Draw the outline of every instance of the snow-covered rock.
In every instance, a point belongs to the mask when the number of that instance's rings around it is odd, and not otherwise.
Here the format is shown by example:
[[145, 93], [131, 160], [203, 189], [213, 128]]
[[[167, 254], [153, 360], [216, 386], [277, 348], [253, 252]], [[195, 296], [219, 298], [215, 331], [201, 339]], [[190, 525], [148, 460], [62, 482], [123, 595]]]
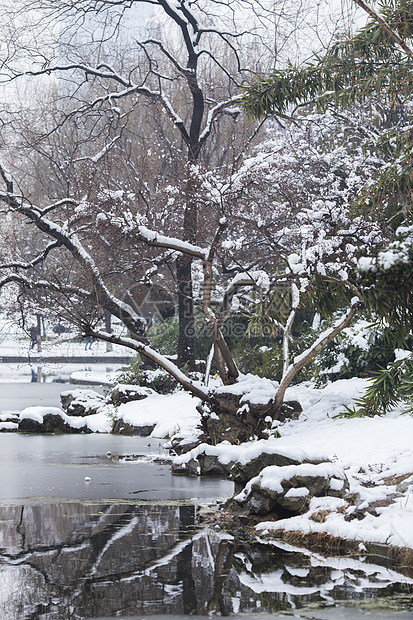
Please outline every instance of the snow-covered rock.
[[149, 396], [156, 395], [156, 392], [152, 389], [148, 387], [143, 387], [136, 385], [119, 384], [114, 387], [110, 393], [109, 398], [110, 402], [116, 406], [129, 402], [134, 401], [138, 401], [148, 397]]
[[266, 467], [255, 477], [250, 480], [242, 491], [232, 499], [241, 507], [244, 513], [251, 515], [264, 515], [268, 513], [274, 513], [279, 516], [283, 516], [287, 513], [294, 514], [301, 513], [308, 509], [311, 498], [324, 496], [343, 497], [345, 492], [350, 487], [343, 468], [330, 462], [304, 464], [279, 466], [275, 465]]
[[73, 433], [92, 432], [85, 424], [82, 417], [72, 418], [59, 409], [52, 407], [29, 407], [21, 412], [18, 427], [19, 432], [32, 433]]
[[95, 414], [105, 405], [105, 397], [93, 390], [87, 389], [74, 389], [65, 391], [60, 394], [60, 399], [62, 407], [67, 414], [73, 416], [85, 416]]

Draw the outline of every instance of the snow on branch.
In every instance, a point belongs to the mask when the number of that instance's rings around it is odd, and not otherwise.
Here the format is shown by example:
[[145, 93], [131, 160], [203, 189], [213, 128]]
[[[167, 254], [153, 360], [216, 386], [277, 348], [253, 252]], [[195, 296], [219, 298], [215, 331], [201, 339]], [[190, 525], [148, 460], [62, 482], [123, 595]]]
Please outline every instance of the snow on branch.
[[181, 241], [180, 239], [159, 234], [155, 231], [150, 230], [144, 226], [138, 226], [138, 235], [140, 239], [144, 241], [149, 245], [160, 247], [164, 247], [169, 249], [191, 255], [202, 260], [206, 259], [208, 255], [208, 250], [199, 247], [185, 241]]
[[2, 264], [0, 264], [0, 270], [6, 269], [10, 269], [29, 270], [45, 260], [47, 256], [51, 250], [61, 246], [61, 243], [57, 241], [54, 241], [47, 246], [37, 257], [28, 262], [13, 262]]
[[130, 87], [131, 83], [120, 75], [110, 68], [108, 72], [101, 71], [104, 68], [109, 68], [105, 65], [99, 65], [98, 67], [94, 68], [88, 65], [81, 63], [72, 63], [74, 64], [52, 66], [36, 70], [29, 70], [15, 76], [18, 77], [21, 75], [26, 76], [30, 76], [49, 75], [56, 72], [64, 72], [78, 70], [83, 72], [87, 75], [92, 75], [104, 79], [109, 79], [114, 80], [126, 87]]
[[[43, 216], [59, 207], [66, 205], [68, 205], [75, 206], [78, 202], [70, 198], [64, 198], [42, 209], [39, 209], [39, 213]], [[1, 195], [0, 198], [1, 200]]]
[[167, 358], [156, 351], [147, 345], [129, 338], [123, 338], [119, 336], [105, 332], [99, 332], [91, 330], [90, 335], [97, 338], [114, 344], [118, 344], [136, 351], [157, 364], [177, 380], [183, 387], [203, 401], [207, 401], [209, 397], [208, 389], [199, 382], [189, 378], [172, 362]]
[[154, 39], [148, 39], [139, 43], [142, 47], [149, 44], [156, 45], [161, 51], [164, 54], [177, 70], [177, 71], [183, 75], [189, 74], [189, 70], [181, 65], [177, 59], [166, 49], [162, 41]]
[[286, 374], [289, 364], [289, 340], [292, 327], [300, 302], [300, 292], [296, 284], [293, 282], [291, 285], [291, 309], [284, 329], [283, 340], [283, 374]]
[[66, 248], [82, 267], [84, 274], [90, 281], [91, 290], [101, 306], [106, 308], [109, 312], [123, 321], [127, 328], [133, 332], [136, 338], [140, 337], [142, 325], [142, 318], [134, 311], [130, 305], [117, 298], [109, 291], [97, 266], [93, 259], [83, 246], [76, 234], [67, 230], [64, 225], [60, 225], [44, 217], [39, 209], [21, 199], [21, 197], [0, 193], [0, 200], [5, 200], [13, 210], [28, 218], [42, 232], [50, 238], [54, 239], [62, 246]]
[[253, 270], [246, 272], [242, 272], [236, 275], [229, 284], [223, 296], [220, 309], [221, 313], [229, 310], [231, 306], [233, 298], [239, 288], [246, 287], [251, 287], [260, 288], [264, 290], [268, 290], [270, 286], [270, 280], [268, 274], [262, 270]]
[[[212, 108], [208, 113], [206, 122], [205, 127], [199, 138], [199, 142], [203, 144], [211, 133], [213, 123], [216, 118], [220, 115], [225, 112], [229, 113], [229, 111], [234, 104], [241, 100], [241, 95], [237, 95], [225, 101], [221, 102]], [[235, 108], [231, 111], [233, 115], [238, 115], [240, 112], [239, 108]]]
[[[57, 72], [72, 71], [77, 70], [89, 75], [103, 79], [115, 81], [124, 86], [124, 90], [117, 92], [112, 92], [93, 101], [70, 113], [68, 116], [73, 116], [102, 103], [114, 99], [121, 99], [132, 94], [140, 94], [153, 100], [159, 101], [172, 121], [179, 129], [186, 143], [189, 143], [189, 136], [184, 126], [184, 122], [181, 117], [177, 114], [170, 100], [159, 90], [152, 90], [145, 86], [133, 83], [128, 79], [124, 78], [113, 70], [105, 65], [100, 65], [94, 68], [85, 64], [79, 63], [80, 64], [58, 65], [37, 70], [31, 70], [15, 76], [35, 76], [49, 74]], [[103, 71], [104, 68], [108, 70]]]
[[[59, 284], [52, 282], [49, 280], [33, 280], [16, 273], [11, 273], [0, 279], [0, 290], [9, 284], [18, 284], [23, 285], [28, 288], [26, 289], [47, 291], [55, 293], [62, 293], [71, 297], [76, 296], [85, 299], [90, 299], [91, 295], [90, 291], [78, 287], [60, 283]], [[0, 269], [4, 267], [0, 265]]]
[[94, 163], [99, 163], [99, 162], [111, 149], [116, 142], [120, 139], [120, 135], [119, 135], [114, 138], [107, 144], [99, 152], [92, 156], [87, 156], [79, 158], [74, 160], [75, 162], [79, 162], [88, 160]]

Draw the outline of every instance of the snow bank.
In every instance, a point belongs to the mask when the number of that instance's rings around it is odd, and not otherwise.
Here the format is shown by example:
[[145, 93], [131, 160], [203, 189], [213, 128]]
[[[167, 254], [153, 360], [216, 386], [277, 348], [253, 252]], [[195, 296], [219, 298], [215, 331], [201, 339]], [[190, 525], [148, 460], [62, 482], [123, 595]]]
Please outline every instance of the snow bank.
[[[413, 416], [401, 414], [401, 409], [395, 409], [384, 417], [340, 419], [334, 417], [344, 411], [344, 405], [351, 405], [353, 399], [360, 396], [368, 384], [367, 380], [355, 378], [350, 380], [340, 380], [320, 389], [304, 384], [291, 387], [287, 390], [286, 399], [299, 401], [304, 409], [299, 419], [281, 423], [276, 421], [273, 425], [279, 436], [235, 446], [226, 442], [213, 446], [203, 444], [173, 460], [177, 465], [185, 463], [203, 453], [217, 457], [222, 464], [238, 461], [243, 465], [256, 458], [263, 452], [281, 454], [299, 461], [331, 459], [332, 465], [344, 469], [350, 484], [350, 493], [359, 495], [360, 509], [368, 507], [372, 502], [380, 502], [384, 505], [375, 508], [377, 516], [367, 513], [362, 520], [345, 521], [356, 508], [344, 500], [330, 497], [311, 499], [309, 512], [304, 515], [275, 522], [263, 522], [258, 527], [258, 531], [269, 530], [294, 530], [322, 532], [344, 538], [402, 546], [413, 547], [413, 477], [404, 479], [405, 493], [395, 501], [391, 501], [396, 489], [396, 481], [390, 477], [403, 476], [413, 473]], [[310, 516], [322, 509], [329, 512], [324, 523], [313, 521]], [[268, 485], [277, 485], [276, 468], [267, 468]], [[244, 394], [242, 384], [229, 387]], [[340, 484], [340, 476], [335, 476], [335, 484]]]
[[112, 424], [109, 418], [104, 411], [88, 416], [81, 417], [68, 415], [60, 409], [55, 407], [49, 407], [35, 406], [33, 407], [29, 407], [21, 411], [19, 417], [20, 420], [27, 419], [31, 419], [42, 424], [44, 416], [51, 414], [60, 416], [66, 424], [75, 429], [79, 429], [85, 426], [92, 432], [109, 433], [111, 429]]
[[[378, 517], [368, 513], [363, 519], [359, 520], [346, 521], [345, 518], [351, 510], [345, 500], [330, 497], [312, 498], [309, 511], [305, 514], [273, 522], [262, 522], [256, 526], [257, 531], [278, 531], [276, 530], [326, 533], [336, 537], [358, 541], [381, 543], [401, 547], [413, 547], [413, 483], [404, 497], [386, 507], [376, 509], [378, 513]], [[313, 515], [320, 511], [330, 511], [325, 518], [325, 522], [320, 523], [312, 519]], [[345, 508], [344, 512], [337, 512], [338, 508]]]
[[29, 418], [42, 424], [45, 414], [59, 415], [71, 428], [81, 428], [85, 426], [93, 432], [104, 433], [110, 433], [114, 418], [122, 420], [126, 423], [136, 427], [154, 425], [155, 427], [151, 434], [152, 437], [162, 438], [169, 437], [178, 433], [186, 438], [197, 437], [196, 429], [200, 421], [200, 416], [196, 409], [198, 401], [186, 392], [178, 392], [171, 395], [163, 396], [154, 394], [142, 400], [129, 402], [115, 407], [111, 405], [102, 405], [98, 413], [81, 417], [68, 415], [60, 409], [55, 407], [29, 407], [20, 412], [20, 420]]
[[174, 462], [178, 464], [183, 464], [192, 459], [196, 459], [201, 453], [212, 456], [216, 456], [223, 465], [227, 465], [232, 461], [237, 461], [244, 465], [258, 457], [264, 452], [271, 454], [278, 454], [298, 461], [313, 460], [322, 460], [328, 458], [327, 453], [319, 451], [315, 452], [292, 445], [288, 445], [280, 446], [275, 440], [259, 440], [254, 442], [250, 442], [238, 445], [233, 445], [225, 441], [214, 446], [203, 443], [190, 451], [178, 457], [175, 457]]
[[216, 394], [222, 394], [226, 393], [241, 396], [240, 403], [265, 404], [276, 397], [275, 396], [280, 383], [256, 376], [251, 374], [246, 375], [241, 375], [238, 382], [232, 385], [226, 386], [222, 386], [216, 389]]
[[19, 418], [20, 420], [27, 419], [31, 419], [42, 424], [44, 416], [49, 415], [58, 415], [62, 417], [66, 421], [67, 416], [61, 409], [54, 407], [33, 406], [24, 409], [20, 413]]
[[13, 431], [18, 430], [18, 424], [14, 422], [0, 422], [0, 431]]
[[196, 410], [196, 406], [199, 401], [188, 393], [180, 391], [170, 395], [163, 396], [157, 394], [144, 399], [123, 404], [118, 407], [116, 413], [116, 417], [133, 426], [141, 426], [156, 425], [151, 434], [152, 437], [161, 438], [166, 438], [178, 433], [186, 438], [196, 438], [198, 434], [196, 428], [200, 422], [200, 415]]
[[240, 494], [234, 498], [238, 501], [244, 501], [249, 494], [253, 485], [258, 483], [261, 487], [277, 493], [283, 493], [284, 489], [281, 483], [285, 480], [290, 480], [296, 476], [303, 477], [320, 477], [328, 479], [331, 478], [335, 481], [345, 481], [346, 477], [342, 468], [328, 462], [324, 463], [316, 464], [309, 463], [279, 467], [280, 466], [269, 466], [264, 468], [259, 475], [251, 479]]
[[[366, 508], [373, 502], [382, 502], [383, 506], [375, 507], [376, 516], [367, 512], [364, 518], [345, 521], [356, 508], [343, 500], [332, 498], [312, 498], [307, 514], [274, 522], [261, 523], [257, 527], [258, 531], [267, 530], [278, 530], [310, 532], [322, 532], [343, 538], [401, 546], [413, 547], [413, 476], [405, 479], [405, 492], [393, 502], [391, 496], [395, 494], [397, 477], [413, 473], [413, 416], [401, 414], [397, 409], [382, 417], [346, 419], [332, 419], [344, 409], [343, 404], [350, 405], [352, 399], [362, 393], [367, 384], [364, 379], [339, 380], [322, 389], [301, 385], [288, 388], [287, 398], [299, 400], [304, 408], [300, 419], [277, 425], [280, 438], [269, 441], [279, 449], [287, 450], [292, 444], [296, 450], [307, 450], [312, 453], [326, 454], [335, 464], [344, 467], [350, 483], [350, 493], [359, 494], [361, 502], [360, 509]], [[312, 520], [311, 516], [322, 509], [330, 512], [323, 523]]]

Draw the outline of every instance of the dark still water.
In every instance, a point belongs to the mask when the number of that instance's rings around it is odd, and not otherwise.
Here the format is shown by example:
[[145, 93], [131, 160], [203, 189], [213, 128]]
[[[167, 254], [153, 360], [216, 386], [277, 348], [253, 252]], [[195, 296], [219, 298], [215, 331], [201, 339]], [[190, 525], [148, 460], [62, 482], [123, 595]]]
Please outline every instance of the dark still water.
[[330, 558], [274, 542], [253, 539], [240, 530], [235, 537], [218, 528], [213, 519], [207, 523], [202, 518], [206, 504], [232, 495], [232, 485], [229, 481], [172, 476], [159, 440], [104, 435], [50, 436], [25, 436], [4, 433], [0, 438], [0, 620], [74, 620], [90, 618], [142, 618], [148, 616], [178, 617], [189, 616], [257, 614], [264, 620], [267, 614], [304, 618], [337, 620], [369, 617], [375, 620], [411, 618], [413, 580], [393, 570], [370, 563], [362, 558]]
[[[311, 552], [302, 553], [288, 546], [266, 542], [237, 539], [213, 528], [206, 528], [199, 523], [195, 505], [140, 504], [91, 504], [68, 502], [54, 504], [10, 506], [1, 508], [0, 618], [10, 620], [35, 619], [54, 620], [105, 617], [141, 617], [155, 614], [180, 615], [235, 615], [243, 613], [305, 613], [309, 605], [329, 608], [337, 601], [357, 606], [386, 601], [407, 611], [401, 617], [407, 618], [412, 582], [391, 570], [350, 558], [327, 558]], [[387, 612], [383, 617], [378, 611], [368, 615], [372, 618], [400, 617]], [[358, 617], [355, 609], [349, 609], [346, 618]], [[318, 618], [315, 611], [301, 617]], [[321, 617], [334, 618], [340, 616], [328, 615]]]

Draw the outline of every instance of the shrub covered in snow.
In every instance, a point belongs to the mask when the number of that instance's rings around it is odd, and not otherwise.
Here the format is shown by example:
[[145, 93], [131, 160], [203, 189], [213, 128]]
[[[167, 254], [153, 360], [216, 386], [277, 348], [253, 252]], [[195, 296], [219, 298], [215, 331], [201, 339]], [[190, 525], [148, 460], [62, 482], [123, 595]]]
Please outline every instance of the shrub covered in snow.
[[150, 388], [159, 394], [169, 394], [175, 391], [178, 387], [178, 383], [172, 376], [162, 369], [150, 370], [145, 370], [142, 366], [142, 360], [138, 357], [132, 361], [130, 365], [119, 374], [116, 378], [116, 384], [136, 385], [142, 387]]

